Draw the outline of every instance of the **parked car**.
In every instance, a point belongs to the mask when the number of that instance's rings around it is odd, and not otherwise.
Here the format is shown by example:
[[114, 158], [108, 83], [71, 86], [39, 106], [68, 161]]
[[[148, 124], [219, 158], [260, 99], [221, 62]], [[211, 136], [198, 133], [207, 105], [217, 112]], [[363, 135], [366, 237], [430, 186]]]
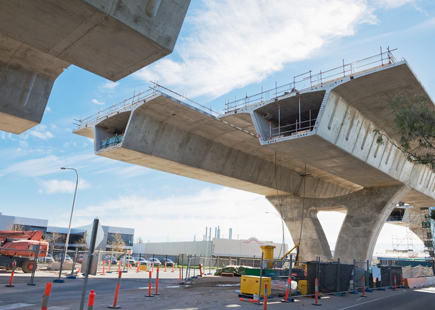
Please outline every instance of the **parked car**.
[[40, 257], [38, 258], [38, 262], [43, 263], [50, 263], [54, 262], [54, 259], [52, 257], [50, 253], [46, 253], [48, 254], [44, 257]]
[[170, 259], [164, 259], [164, 260], [160, 262], [162, 263], [160, 264], [165, 265], [165, 261], [166, 262], [166, 266], [173, 266], [176, 264]]
[[125, 263], [133, 265], [137, 265], [136, 260], [131, 256], [126, 256], [128, 257], [122, 256], [121, 259], [122, 264], [126, 264]]
[[[60, 261], [63, 255], [64, 254], [59, 254], [61, 253], [57, 254], [56, 254], [54, 258], [56, 261]], [[65, 260], [67, 262], [71, 262], [71, 263], [73, 262], [69, 255], [67, 254], [66, 253]]]
[[78, 254], [76, 261], [78, 263], [82, 263], [84, 255], [85, 254]]
[[118, 264], [118, 259], [117, 261], [116, 257], [112, 256], [112, 257], [109, 255], [102, 257], [102, 261], [103, 259], [106, 263], [107, 264]]
[[150, 258], [149, 260], [151, 264], [154, 263], [154, 266], [160, 266], [161, 264], [160, 260], [156, 258]]
[[136, 261], [138, 264], [148, 264], [149, 262], [149, 261], [142, 257], [141, 258], [137, 258]]

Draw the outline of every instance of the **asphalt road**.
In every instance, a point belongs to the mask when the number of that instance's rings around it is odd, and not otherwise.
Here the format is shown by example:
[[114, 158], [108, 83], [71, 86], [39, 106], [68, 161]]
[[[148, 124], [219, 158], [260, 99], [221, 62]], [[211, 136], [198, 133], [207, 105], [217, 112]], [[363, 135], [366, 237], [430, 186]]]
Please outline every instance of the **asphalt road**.
[[[231, 308], [248, 309], [263, 309], [263, 307], [247, 302], [239, 301], [237, 292], [239, 288], [240, 278], [228, 278], [211, 276], [195, 280], [194, 285], [179, 285], [176, 272], [163, 274], [159, 282], [159, 291], [161, 295], [150, 298], [145, 297], [148, 293], [148, 281], [147, 274], [130, 273], [122, 277], [118, 305], [125, 309], [165, 309], [178, 310], [182, 309], [191, 310], [205, 309], [214, 310]], [[293, 303], [281, 303], [279, 298], [269, 299], [268, 309], [290, 309], [294, 308], [305, 309], [343, 310], [348, 309], [352, 310], [419, 309], [424, 310], [435, 309], [435, 286], [421, 289], [404, 289], [368, 292], [366, 299], [357, 294], [347, 294], [343, 297], [331, 296], [324, 296], [320, 301], [321, 307], [313, 306], [313, 298], [300, 297]], [[18, 276], [14, 280], [15, 287], [11, 288], [3, 287], [8, 281], [8, 274], [0, 274], [0, 310], [31, 310], [40, 309], [42, 297], [46, 283], [54, 279], [53, 274], [36, 276], [36, 286], [27, 286], [29, 278], [27, 275]], [[48, 310], [75, 310], [79, 308], [83, 279], [70, 280], [66, 279], [64, 283], [53, 283]], [[88, 291], [92, 289], [96, 290], [95, 310], [104, 309], [113, 304], [114, 295], [117, 281], [116, 274], [89, 278]], [[155, 291], [155, 279], [152, 280], [153, 294]], [[85, 307], [87, 309], [87, 292]]]

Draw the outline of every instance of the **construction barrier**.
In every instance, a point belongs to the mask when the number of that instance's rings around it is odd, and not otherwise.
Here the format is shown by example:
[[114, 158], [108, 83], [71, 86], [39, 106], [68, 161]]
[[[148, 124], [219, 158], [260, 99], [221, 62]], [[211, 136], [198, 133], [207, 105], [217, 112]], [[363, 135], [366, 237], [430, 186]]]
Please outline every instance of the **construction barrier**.
[[405, 281], [405, 286], [409, 288], [416, 288], [425, 286], [427, 284], [426, 279], [425, 277], [422, 277], [418, 278], [406, 278]]
[[95, 290], [91, 290], [89, 296], [88, 306], [88, 310], [93, 310], [95, 299]]
[[316, 277], [315, 279], [315, 303], [312, 304], [314, 305], [319, 306], [322, 305], [318, 303], [319, 293], [318, 279]]
[[427, 277], [425, 278], [427, 286], [428, 285], [434, 285], [435, 283], [435, 277], [431, 276], [433, 277]]
[[122, 273], [122, 272], [120, 269], [118, 272], [118, 280], [115, 295], [113, 306], [108, 306], [108, 308], [117, 309], [122, 308], [119, 306], [117, 306], [118, 295], [119, 293], [120, 284]]
[[13, 279], [16, 266], [16, 261], [14, 260], [12, 265], [12, 269], [10, 279], [9, 284], [5, 285], [7, 287], [14, 287], [13, 283]]
[[159, 277], [159, 267], [157, 267], [156, 283], [155, 291], [155, 295], [161, 295], [158, 293]]
[[362, 279], [363, 285], [362, 289], [363, 295], [360, 297], [367, 297], [365, 293], [365, 276], [363, 276]]
[[148, 295], [144, 296], [147, 297], [154, 297], [151, 292], [152, 288], [152, 271], [149, 271], [149, 286]]
[[265, 283], [264, 290], [264, 299], [263, 297], [264, 310], [267, 310], [268, 294], [268, 283]]
[[240, 301], [245, 301], [250, 302], [257, 303], [260, 301], [256, 299], [243, 298], [239, 298]]
[[287, 288], [286, 291], [285, 298], [280, 301], [283, 302], [288, 302], [292, 301], [293, 303], [294, 299], [293, 298], [289, 298], [289, 293], [291, 297], [291, 277], [289, 277], [288, 280]]
[[49, 297], [51, 292], [52, 284], [51, 282], [48, 282], [46, 285], [44, 294], [42, 298], [41, 309], [42, 310], [46, 310], [48, 309], [48, 305]]

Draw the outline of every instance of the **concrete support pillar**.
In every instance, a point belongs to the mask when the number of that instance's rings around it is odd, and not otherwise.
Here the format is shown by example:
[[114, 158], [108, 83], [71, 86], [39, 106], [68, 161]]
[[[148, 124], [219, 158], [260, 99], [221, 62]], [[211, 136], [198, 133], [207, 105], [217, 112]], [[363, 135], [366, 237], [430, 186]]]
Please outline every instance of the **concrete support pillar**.
[[[282, 215], [287, 227], [289, 230], [295, 245], [300, 242], [299, 253], [299, 259], [303, 261], [309, 261], [314, 260], [319, 256], [322, 261], [326, 261], [332, 258], [332, 257], [329, 245], [322, 227], [317, 217], [317, 212], [310, 207], [306, 207], [302, 208], [305, 203], [302, 198], [295, 196], [280, 196], [280, 200], [278, 197], [266, 197], [275, 207], [279, 213], [281, 213], [280, 204], [282, 207]], [[301, 224], [303, 224], [302, 231], [301, 228]]]
[[334, 253], [334, 260], [340, 259], [341, 263], [352, 263], [354, 259], [361, 261], [371, 260], [375, 244], [383, 225], [394, 207], [410, 189], [405, 186], [389, 186], [387, 187], [365, 188], [359, 191], [339, 197], [322, 199], [304, 198], [293, 196], [270, 196], [266, 198], [281, 212], [279, 205], [282, 205], [282, 214], [295, 244], [300, 241], [300, 256], [304, 261], [314, 260], [319, 256], [324, 262], [332, 257], [326, 237], [317, 216], [318, 211], [335, 211], [346, 210], [347, 213], [342, 225], [337, 241]]
[[410, 188], [403, 186], [394, 186], [390, 187], [386, 187], [366, 188], [360, 191], [344, 196], [335, 198], [345, 205], [347, 210], [347, 214], [343, 222], [337, 241], [334, 253], [334, 259], [340, 258], [341, 262], [346, 263], [352, 263], [353, 259], [364, 262], [368, 260], [371, 261], [376, 242], [385, 222], [397, 203], [409, 192]]

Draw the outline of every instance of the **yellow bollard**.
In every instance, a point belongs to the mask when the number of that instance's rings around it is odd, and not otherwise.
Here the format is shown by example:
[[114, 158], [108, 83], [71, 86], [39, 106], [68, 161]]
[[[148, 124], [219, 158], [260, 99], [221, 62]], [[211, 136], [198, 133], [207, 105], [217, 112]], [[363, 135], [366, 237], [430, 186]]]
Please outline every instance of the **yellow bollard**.
[[263, 258], [266, 260], [272, 260], [267, 262], [267, 269], [272, 269], [273, 265], [273, 254], [275, 246], [271, 246], [268, 245], [264, 246], [260, 246], [262, 250], [263, 254]]

